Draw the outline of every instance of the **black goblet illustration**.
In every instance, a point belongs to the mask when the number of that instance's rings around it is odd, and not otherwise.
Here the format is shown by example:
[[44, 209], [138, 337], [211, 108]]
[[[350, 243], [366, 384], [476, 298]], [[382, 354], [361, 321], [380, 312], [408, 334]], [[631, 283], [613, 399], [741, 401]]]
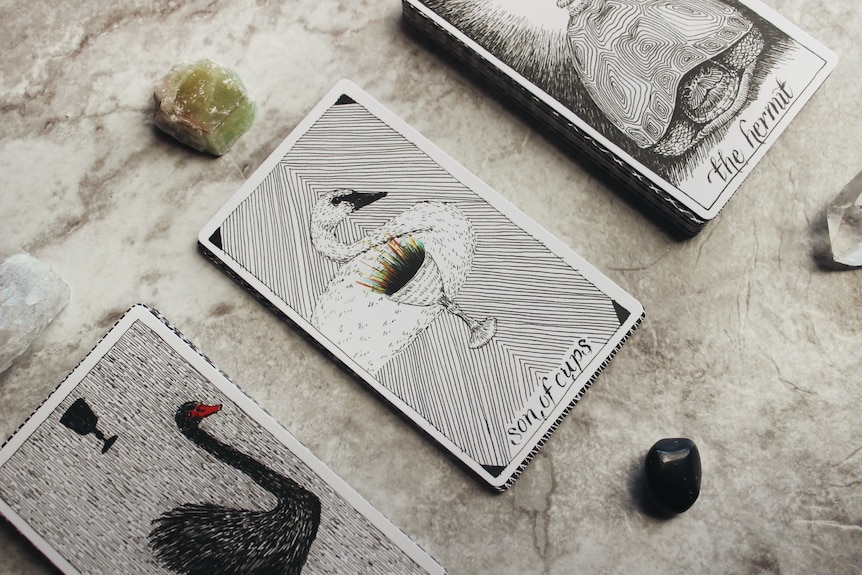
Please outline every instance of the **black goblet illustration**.
[[107, 438], [97, 427], [98, 418], [91, 408], [83, 398], [79, 398], [71, 405], [61, 417], [60, 422], [65, 426], [82, 436], [92, 433], [101, 441], [103, 442], [102, 453], [105, 453], [113, 444], [117, 439], [117, 434]]

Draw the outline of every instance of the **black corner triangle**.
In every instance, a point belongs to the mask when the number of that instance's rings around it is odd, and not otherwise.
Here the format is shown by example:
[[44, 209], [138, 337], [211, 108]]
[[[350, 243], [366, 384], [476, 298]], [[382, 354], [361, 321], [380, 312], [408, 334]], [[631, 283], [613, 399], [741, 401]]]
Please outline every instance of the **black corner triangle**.
[[630, 315], [630, 311], [622, 307], [618, 302], [614, 300], [613, 303], [616, 314], [621, 325], [628, 319]]
[[339, 98], [335, 104], [336, 105], [341, 105], [354, 104], [356, 103], [354, 99], [353, 99], [349, 96], [345, 94], [342, 94]]
[[215, 232], [211, 235], [209, 239], [212, 244], [219, 249], [223, 249], [222, 239], [221, 232], [220, 228], [217, 228]]
[[505, 468], [505, 467], [501, 466], [487, 465], [481, 465], [485, 470], [494, 477], [497, 477], [501, 475]]

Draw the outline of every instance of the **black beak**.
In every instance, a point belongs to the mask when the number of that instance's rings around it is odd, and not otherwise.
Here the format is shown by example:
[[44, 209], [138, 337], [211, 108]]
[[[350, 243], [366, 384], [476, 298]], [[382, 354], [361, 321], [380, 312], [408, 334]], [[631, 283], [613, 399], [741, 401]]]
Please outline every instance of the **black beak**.
[[348, 202], [354, 206], [354, 211], [366, 206], [386, 196], [388, 192], [362, 193], [364, 192], [351, 191], [350, 194], [333, 198], [333, 203]]

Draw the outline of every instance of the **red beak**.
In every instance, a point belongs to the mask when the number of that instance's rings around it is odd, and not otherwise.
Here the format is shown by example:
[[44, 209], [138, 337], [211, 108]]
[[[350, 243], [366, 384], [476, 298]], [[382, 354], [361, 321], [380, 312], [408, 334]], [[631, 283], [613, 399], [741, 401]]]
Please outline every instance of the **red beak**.
[[220, 411], [222, 407], [221, 405], [213, 405], [197, 404], [192, 410], [190, 415], [195, 418], [202, 419]]

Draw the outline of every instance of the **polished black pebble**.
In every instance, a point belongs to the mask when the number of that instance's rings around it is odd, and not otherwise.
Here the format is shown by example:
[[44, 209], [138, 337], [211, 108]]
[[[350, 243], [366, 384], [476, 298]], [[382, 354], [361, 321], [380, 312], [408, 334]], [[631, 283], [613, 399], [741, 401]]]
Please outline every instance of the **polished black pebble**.
[[645, 460], [645, 472], [646, 490], [650, 500], [660, 511], [672, 514], [682, 513], [691, 507], [699, 496], [701, 480], [701, 462], [698, 448], [692, 440], [685, 438], [666, 438], [658, 441], [649, 451]]

